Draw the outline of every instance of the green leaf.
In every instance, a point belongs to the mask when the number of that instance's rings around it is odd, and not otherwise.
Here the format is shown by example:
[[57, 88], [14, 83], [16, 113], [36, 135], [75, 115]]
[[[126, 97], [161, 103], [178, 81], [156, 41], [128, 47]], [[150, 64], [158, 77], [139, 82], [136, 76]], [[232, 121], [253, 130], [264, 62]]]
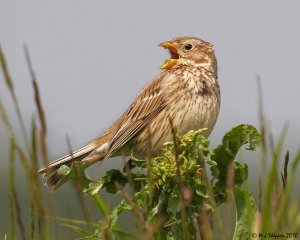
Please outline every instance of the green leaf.
[[120, 170], [117, 170], [113, 169], [108, 171], [101, 177], [99, 181], [91, 181], [87, 176], [83, 176], [90, 181], [88, 181], [88, 183], [83, 191], [93, 195], [97, 194], [101, 189], [106, 188], [106, 191], [110, 193], [114, 194], [119, 190], [117, 186], [118, 185], [121, 187], [125, 186], [125, 185], [128, 181], [127, 177], [120, 172]]
[[241, 187], [236, 186], [234, 189], [235, 204], [236, 210], [236, 222], [234, 234], [234, 240], [239, 239], [237, 240], [251, 239], [251, 234], [252, 224], [254, 216], [256, 209], [253, 198], [249, 191]]
[[248, 176], [248, 168], [247, 164], [243, 164], [238, 162], [234, 162], [234, 166], [235, 170], [234, 177], [235, 184], [240, 185], [247, 180]]
[[216, 200], [219, 204], [225, 201], [226, 197], [226, 186], [225, 186], [228, 169], [231, 163], [234, 162], [234, 168], [235, 172], [234, 177], [234, 184], [240, 185], [247, 179], [248, 175], [248, 168], [246, 164], [239, 163], [234, 161], [235, 157], [239, 150], [242, 146], [246, 145], [246, 149], [253, 151], [261, 144], [262, 140], [261, 136], [255, 127], [246, 124], [242, 124], [234, 128], [230, 131], [226, 133], [222, 140], [222, 144], [220, 145], [212, 151], [211, 159], [216, 163], [216, 165], [210, 164], [211, 168], [211, 173], [215, 180], [214, 187], [213, 187]]
[[66, 176], [70, 174], [71, 172], [71, 168], [66, 165], [64, 165], [60, 166], [60, 167], [57, 171], [58, 175], [62, 175]]
[[172, 194], [169, 199], [168, 202], [168, 207], [167, 211], [172, 213], [175, 214], [180, 211], [180, 207], [181, 199], [180, 195], [174, 194]]
[[111, 226], [113, 227], [118, 225], [118, 222], [117, 224], [120, 214], [125, 211], [131, 210], [132, 208], [127, 202], [126, 200], [122, 200], [114, 209], [110, 217], [111, 219]]
[[106, 190], [107, 192], [115, 194], [119, 189], [117, 188], [116, 183], [120, 185], [121, 187], [125, 186], [125, 185], [128, 181], [127, 177], [122, 174], [119, 169], [118, 170], [113, 169], [106, 172], [105, 173], [101, 178], [100, 180], [101, 188], [106, 188]]
[[242, 124], [234, 128], [230, 131], [225, 134], [222, 141], [222, 145], [226, 150], [230, 152], [235, 156], [239, 150], [243, 145], [247, 145], [245, 149], [253, 151], [259, 146], [260, 146], [262, 140], [261, 136], [255, 127], [246, 124]]

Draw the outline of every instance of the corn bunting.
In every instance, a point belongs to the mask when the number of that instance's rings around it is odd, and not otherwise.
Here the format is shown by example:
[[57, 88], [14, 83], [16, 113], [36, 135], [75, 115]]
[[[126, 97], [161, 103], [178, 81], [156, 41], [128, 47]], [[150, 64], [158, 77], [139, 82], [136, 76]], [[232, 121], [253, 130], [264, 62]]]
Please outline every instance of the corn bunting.
[[57, 170], [61, 165], [70, 165], [74, 161], [81, 161], [86, 168], [99, 161], [116, 156], [129, 156], [132, 154], [135, 156], [144, 157], [149, 150], [149, 146], [151, 146], [151, 156], [157, 156], [160, 152], [162, 146], [164, 142], [172, 140], [172, 125], [176, 126], [179, 134], [184, 134], [191, 130], [196, 130], [202, 128], [208, 128], [204, 133], [207, 137], [213, 129], [219, 112], [220, 104], [220, 91], [217, 79], [217, 62], [213, 47], [210, 43], [195, 37], [179, 37], [170, 41], [159, 44], [170, 52], [170, 57], [160, 68], [165, 71], [151, 81], [142, 89], [128, 109], [101, 135], [78, 150], [72, 153], [62, 157], [52, 162], [47, 166], [40, 169], [37, 173], [43, 173], [47, 180], [46, 184], [50, 190], [54, 190], [65, 182], [68, 179], [62, 175], [58, 175]]

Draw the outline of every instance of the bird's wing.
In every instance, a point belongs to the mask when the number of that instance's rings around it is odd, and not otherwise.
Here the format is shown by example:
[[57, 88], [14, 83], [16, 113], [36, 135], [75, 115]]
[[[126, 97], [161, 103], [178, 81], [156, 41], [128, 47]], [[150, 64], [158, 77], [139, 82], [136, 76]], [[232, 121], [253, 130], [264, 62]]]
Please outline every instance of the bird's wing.
[[109, 145], [105, 158], [107, 158], [112, 155], [129, 141], [139, 132], [147, 126], [150, 121], [154, 118], [165, 108], [166, 104], [163, 95], [161, 91], [160, 84], [165, 74], [163, 72], [159, 77], [155, 79], [145, 86], [125, 114], [121, 123], [118, 129], [115, 133]]

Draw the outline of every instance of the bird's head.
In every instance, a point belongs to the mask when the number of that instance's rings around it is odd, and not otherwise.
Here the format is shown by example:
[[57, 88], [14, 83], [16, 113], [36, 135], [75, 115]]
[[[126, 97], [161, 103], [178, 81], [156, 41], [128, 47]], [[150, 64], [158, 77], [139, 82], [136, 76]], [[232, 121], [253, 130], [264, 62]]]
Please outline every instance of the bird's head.
[[194, 63], [200, 66], [210, 66], [216, 64], [216, 59], [213, 48], [212, 44], [198, 38], [192, 37], [179, 37], [173, 39], [170, 41], [164, 42], [158, 45], [169, 50], [170, 55], [170, 59], [166, 60], [160, 68], [164, 70], [168, 70], [172, 68], [181, 62], [187, 62]]

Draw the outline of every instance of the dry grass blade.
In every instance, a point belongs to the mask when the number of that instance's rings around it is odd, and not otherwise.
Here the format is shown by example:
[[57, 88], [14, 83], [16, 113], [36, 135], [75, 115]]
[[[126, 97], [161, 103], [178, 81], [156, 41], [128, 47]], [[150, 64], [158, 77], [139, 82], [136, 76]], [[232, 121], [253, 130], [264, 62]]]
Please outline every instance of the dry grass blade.
[[27, 46], [25, 44], [24, 47], [25, 55], [28, 66], [32, 81], [34, 92], [34, 98], [38, 113], [38, 117], [41, 127], [40, 135], [41, 143], [41, 151], [44, 162], [44, 166], [48, 164], [47, 151], [46, 137], [47, 133], [47, 129], [45, 113], [43, 107], [38, 86], [36, 77], [33, 69], [32, 64]]
[[[276, 200], [273, 197], [273, 191], [277, 189], [276, 188], [278, 181], [278, 164], [280, 159], [280, 155], [282, 151], [283, 144], [287, 133], [287, 126], [285, 126], [282, 131], [279, 138], [278, 142], [275, 146], [273, 137], [270, 134], [270, 149], [272, 156], [272, 163], [269, 174], [268, 175], [268, 181], [266, 182], [266, 186], [264, 192], [263, 209], [262, 214], [263, 212], [262, 230], [263, 232], [267, 232], [271, 230], [273, 224], [271, 220], [273, 216], [272, 209], [275, 206], [271, 204]], [[278, 200], [277, 198], [276, 201]]]
[[14, 86], [8, 70], [6, 59], [2, 50], [1, 45], [0, 48], [0, 58], [2, 69], [4, 76], [5, 81], [10, 91], [13, 92], [14, 90]]
[[25, 125], [23, 119], [18, 101], [16, 95], [10, 74], [9, 73], [6, 61], [6, 59], [0, 45], [0, 57], [1, 67], [4, 75], [5, 81], [7, 85], [12, 98], [14, 103], [15, 108], [18, 118], [21, 128], [21, 129], [28, 151], [30, 151], [30, 147], [28, 138]]
[[284, 191], [287, 183], [288, 173], [289, 155], [289, 151], [287, 151], [285, 156], [284, 169], [284, 173], [281, 172], [281, 176], [283, 187]]
[[[28, 157], [18, 144], [14, 141], [13, 148], [14, 155], [16, 154], [19, 159], [21, 163], [23, 168], [23, 172], [25, 173], [29, 188], [29, 192], [31, 196], [31, 232], [30, 234], [31, 238], [34, 238], [35, 222], [37, 222], [39, 228], [40, 238], [44, 239], [45, 236], [43, 236], [41, 227], [44, 221], [44, 212], [43, 203], [40, 190], [40, 183], [39, 183], [36, 175], [37, 163], [37, 155], [38, 155], [36, 147], [37, 143], [35, 138], [36, 132], [35, 127], [33, 128], [32, 139], [31, 145], [30, 144], [18, 101], [8, 69], [4, 55], [0, 48], [0, 56], [2, 69], [6, 83], [12, 98], [13, 102], [17, 115], [21, 128], [22, 134], [24, 138], [27, 149]], [[23, 222], [22, 223], [21, 208], [17, 197], [17, 193], [13, 185], [11, 185], [11, 202], [15, 210], [17, 221], [21, 234], [22, 239], [26, 239], [25, 226]], [[1, 103], [0, 107], [2, 118], [5, 124], [10, 131], [11, 135], [11, 138], [14, 138], [14, 133], [12, 128], [8, 117], [4, 108]], [[11, 171], [10, 175], [14, 174]]]
[[261, 232], [262, 220], [262, 176], [261, 178], [260, 176], [259, 181], [258, 187], [259, 191], [258, 206], [258, 210], [255, 214], [252, 224], [252, 229], [253, 233], [259, 233]]
[[10, 230], [9, 235], [11, 239], [15, 239], [15, 217], [14, 198], [15, 193], [14, 195], [15, 190], [14, 187], [15, 173], [14, 169], [15, 149], [15, 141], [13, 137], [11, 137], [10, 142], [10, 148], [9, 167], [9, 187], [8, 194], [10, 207], [9, 208], [9, 214], [10, 214], [9, 218], [10, 226]]
[[260, 177], [259, 180], [259, 202], [258, 209], [260, 213], [262, 210], [262, 177]]
[[37, 135], [36, 126], [35, 122], [33, 117], [32, 123], [31, 140], [32, 151], [31, 152], [31, 199], [32, 197], [31, 214], [32, 230], [31, 235], [33, 239], [34, 237], [34, 226], [37, 222], [39, 238], [44, 240], [45, 236], [45, 230], [44, 232], [45, 224], [45, 208], [43, 199], [42, 194], [40, 181], [39, 177], [36, 173], [38, 168], [38, 147], [37, 149], [38, 142], [36, 136]]
[[22, 214], [18, 198], [17, 193], [15, 189], [14, 180], [15, 175], [14, 170], [15, 149], [16, 146], [15, 141], [13, 136], [11, 136], [10, 147], [9, 166], [10, 170], [9, 179], [9, 191], [10, 211], [10, 224], [11, 222], [10, 237], [12, 239], [14, 239], [15, 233], [15, 215], [17, 218], [17, 223], [20, 230], [20, 234], [22, 239], [26, 239], [25, 227], [22, 220]]
[[25, 154], [21, 148], [17, 145], [15, 146], [16, 152], [20, 160], [24, 170], [27, 179], [31, 179], [31, 167]]
[[[83, 192], [80, 190], [83, 189], [83, 184], [82, 179], [80, 174], [80, 170], [76, 165], [76, 164], [71, 165], [74, 166], [75, 170], [75, 175], [76, 175], [73, 183], [74, 190], [78, 199], [80, 207], [87, 222], [91, 222], [91, 217], [89, 212], [86, 206], [85, 201], [83, 196]], [[67, 135], [66, 140], [67, 144], [71, 158], [74, 159], [73, 156], [73, 152], [71, 146], [70, 140], [68, 136]]]
[[285, 190], [283, 194], [282, 200], [280, 203], [278, 210], [278, 214], [279, 224], [282, 224], [286, 219], [285, 215], [286, 217], [288, 206], [289, 204], [292, 191], [292, 188], [295, 183], [296, 177], [296, 172], [298, 169], [298, 168], [300, 161], [300, 148], [296, 154], [296, 155], [292, 161], [291, 169], [289, 174], [288, 176], [288, 180], [286, 181]]
[[[259, 104], [258, 105], [258, 111], [260, 127], [260, 132], [262, 136], [262, 168], [264, 174], [266, 171], [267, 150], [266, 136], [267, 128], [263, 106], [263, 95], [262, 91], [261, 80], [259, 76], [257, 76], [258, 95]], [[264, 183], [264, 178], [263, 181]]]
[[39, 119], [42, 129], [42, 130], [44, 133], [45, 136], [47, 131], [46, 126], [46, 121], [45, 114], [43, 109], [39, 91], [37, 82], [35, 74], [33, 70], [33, 69], [29, 53], [27, 46], [25, 44], [24, 48], [26, 59], [28, 65], [32, 80], [32, 82], [34, 90], [35, 104], [36, 102], [38, 113]]
[[3, 121], [6, 126], [10, 131], [11, 132], [12, 132], [12, 128], [9, 121], [7, 114], [4, 107], [2, 103], [2, 101], [0, 98], [0, 114]]
[[21, 236], [22, 239], [26, 240], [25, 226], [24, 225], [22, 219], [22, 213], [19, 201], [17, 195], [16, 191], [14, 189], [13, 193], [13, 197], [14, 201], [13, 201], [15, 209], [17, 214], [16, 213], [17, 217], [17, 222], [20, 230]]

